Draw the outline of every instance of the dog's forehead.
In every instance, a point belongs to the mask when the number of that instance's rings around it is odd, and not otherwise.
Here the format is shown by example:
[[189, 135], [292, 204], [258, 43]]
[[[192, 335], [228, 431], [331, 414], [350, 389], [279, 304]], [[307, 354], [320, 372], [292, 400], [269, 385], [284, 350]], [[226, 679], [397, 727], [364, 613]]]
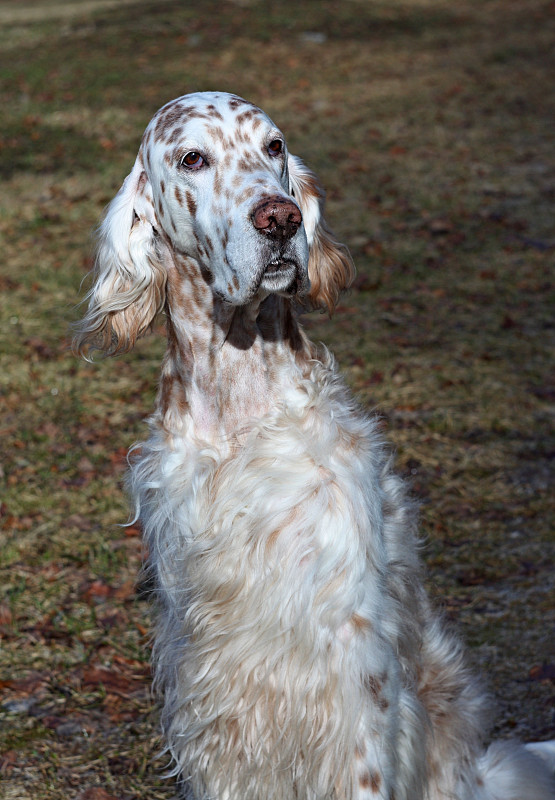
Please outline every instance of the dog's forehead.
[[263, 131], [269, 128], [277, 128], [265, 112], [253, 104], [235, 95], [212, 92], [185, 95], [169, 102], [155, 114], [146, 130], [145, 135], [149, 140], [153, 138], [155, 144], [176, 144], [184, 138], [207, 135], [216, 141], [232, 141], [236, 137], [242, 138], [247, 131], [252, 133], [258, 130]]

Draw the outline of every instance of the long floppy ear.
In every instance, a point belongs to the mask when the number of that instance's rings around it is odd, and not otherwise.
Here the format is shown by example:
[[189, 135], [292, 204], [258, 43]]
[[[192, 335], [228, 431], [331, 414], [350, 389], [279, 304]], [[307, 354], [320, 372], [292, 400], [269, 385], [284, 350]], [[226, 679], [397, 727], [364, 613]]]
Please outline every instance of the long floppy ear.
[[311, 287], [308, 297], [309, 302], [313, 308], [321, 308], [327, 310], [331, 316], [341, 292], [350, 285], [355, 275], [354, 265], [346, 247], [337, 241], [324, 220], [323, 213], [325, 194], [316, 177], [298, 157], [290, 155], [288, 161], [289, 175], [292, 193], [300, 205], [309, 246], [309, 263], [308, 268]]
[[102, 350], [111, 355], [129, 350], [139, 336], [146, 332], [165, 302], [166, 273], [162, 266], [156, 233], [154, 212], [150, 190], [140, 157], [138, 157], [133, 168], [107, 210], [98, 232], [93, 286], [88, 295], [89, 303], [87, 314], [76, 327], [77, 332], [74, 341], [74, 350], [84, 356], [89, 348]]

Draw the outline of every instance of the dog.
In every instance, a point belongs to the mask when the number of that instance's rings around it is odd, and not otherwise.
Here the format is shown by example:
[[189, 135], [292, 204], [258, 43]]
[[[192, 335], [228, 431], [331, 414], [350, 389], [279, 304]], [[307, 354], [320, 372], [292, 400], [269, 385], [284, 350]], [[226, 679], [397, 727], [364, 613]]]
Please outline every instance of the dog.
[[162, 724], [168, 748], [188, 797], [204, 800], [553, 800], [555, 792], [548, 762], [555, 762], [554, 746], [496, 743], [484, 750], [484, 698], [458, 641], [446, 630], [425, 594], [417, 545], [415, 511], [391, 465], [391, 457], [374, 420], [358, 407], [339, 375], [330, 353], [310, 342], [298, 321], [299, 308], [332, 310], [355, 273], [347, 249], [337, 242], [323, 218], [324, 193], [313, 174], [288, 149], [283, 133], [262, 110], [239, 97], [223, 93], [195, 93], [163, 105], [147, 126], [134, 167], [109, 207], [100, 229], [94, 275], [87, 314], [77, 330], [76, 350], [84, 355], [96, 347], [111, 355], [128, 351], [162, 311], [167, 319], [167, 346], [149, 438], [133, 461], [129, 484], [143, 530], [158, 603], [153, 652], [156, 684], [163, 699]]

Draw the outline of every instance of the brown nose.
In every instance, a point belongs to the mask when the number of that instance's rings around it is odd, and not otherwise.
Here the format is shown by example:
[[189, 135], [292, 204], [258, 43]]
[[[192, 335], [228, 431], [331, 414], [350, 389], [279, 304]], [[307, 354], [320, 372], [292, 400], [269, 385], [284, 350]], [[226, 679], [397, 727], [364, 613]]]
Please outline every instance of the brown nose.
[[292, 238], [297, 231], [302, 221], [301, 212], [295, 203], [281, 196], [275, 196], [265, 200], [255, 208], [252, 214], [252, 219], [254, 226], [259, 232], [276, 240], [284, 240]]

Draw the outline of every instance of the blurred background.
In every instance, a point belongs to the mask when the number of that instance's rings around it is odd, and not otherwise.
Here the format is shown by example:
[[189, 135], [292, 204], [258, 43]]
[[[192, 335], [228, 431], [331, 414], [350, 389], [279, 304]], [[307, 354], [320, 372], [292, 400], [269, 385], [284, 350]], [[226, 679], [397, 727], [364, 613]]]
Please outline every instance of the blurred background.
[[155, 707], [149, 691], [149, 606], [137, 583], [142, 557], [138, 527], [120, 527], [128, 513], [123, 487], [127, 448], [146, 434], [144, 420], [152, 409], [164, 341], [163, 322], [126, 357], [87, 364], [70, 353], [68, 327], [78, 316], [82, 282], [91, 265], [91, 233], [134, 162], [143, 130], [156, 109], [176, 96], [199, 90], [230, 90], [263, 107], [327, 189], [327, 221], [353, 254], [359, 275], [331, 320], [320, 314], [305, 317], [309, 335], [330, 345], [362, 406], [378, 411], [420, 508], [430, 592], [468, 644], [470, 658], [492, 695], [493, 735], [533, 739], [555, 737], [555, 535], [554, 211], [555, 199], [555, 3], [549, 0], [299, 0], [295, 2], [100, 0], [0, 1], [0, 240], [0, 451], [0, 796], [14, 800], [132, 800], [174, 797], [175, 783], [164, 779]]

